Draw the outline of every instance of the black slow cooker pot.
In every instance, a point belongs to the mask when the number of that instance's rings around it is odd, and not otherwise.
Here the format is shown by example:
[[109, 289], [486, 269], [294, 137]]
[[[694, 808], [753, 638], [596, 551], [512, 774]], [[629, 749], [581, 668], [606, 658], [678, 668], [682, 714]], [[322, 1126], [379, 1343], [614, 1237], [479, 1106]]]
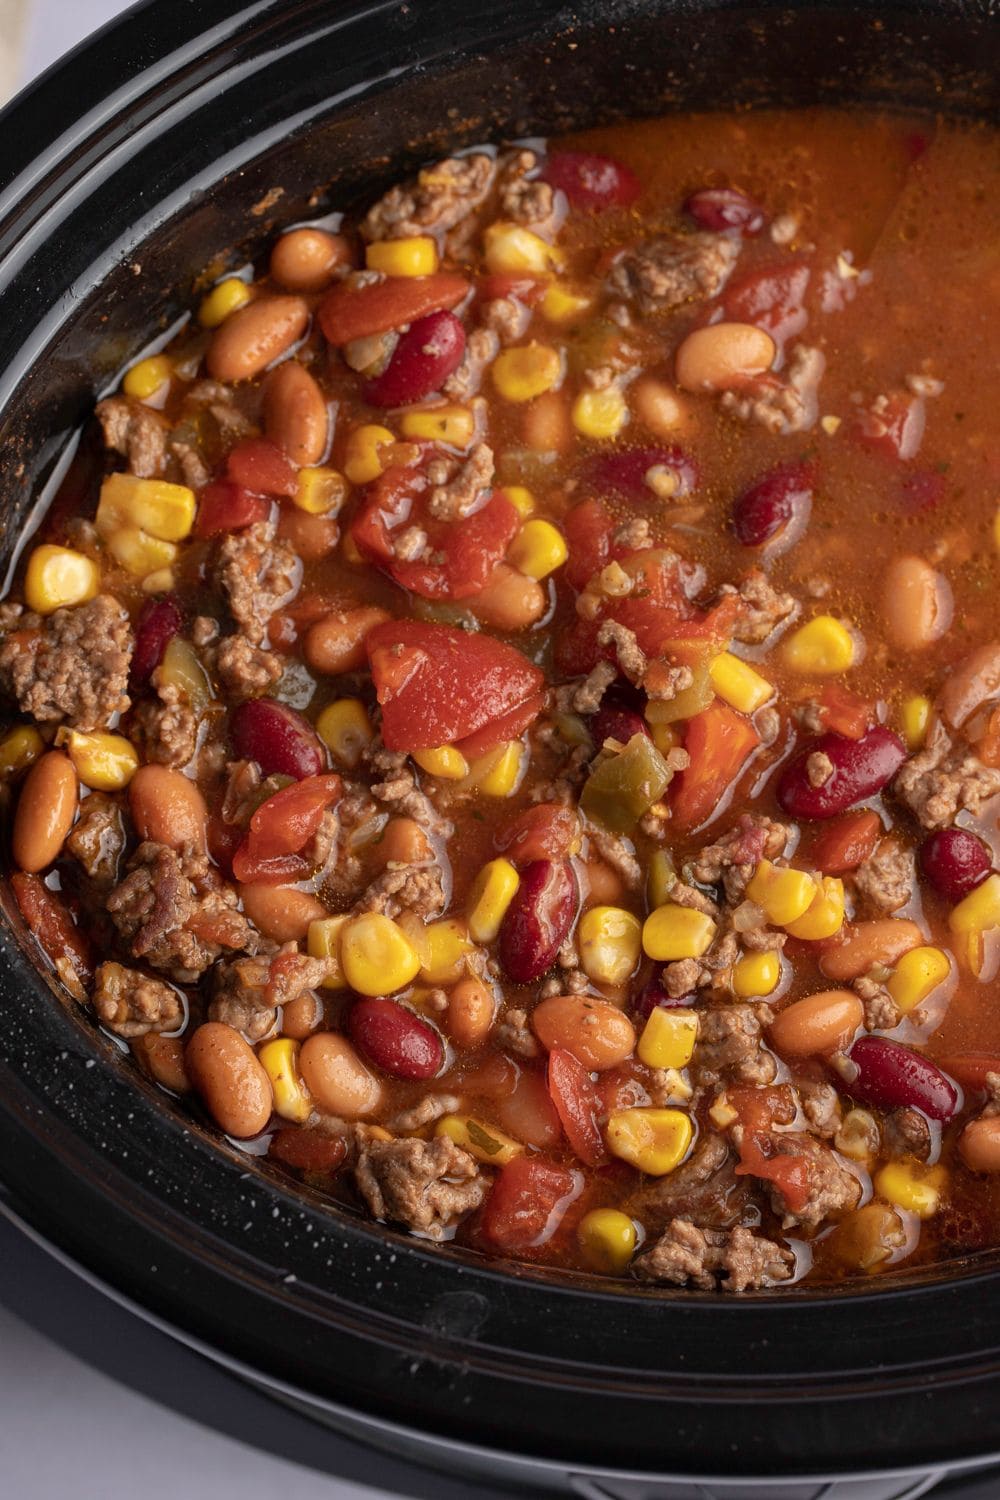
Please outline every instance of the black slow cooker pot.
[[[788, 1290], [733, 1299], [618, 1286], [482, 1262], [334, 1211], [248, 1154], [210, 1135], [144, 1080], [80, 1009], [46, 985], [7, 891], [0, 928], [0, 1200], [61, 1254], [176, 1333], [322, 1417], [431, 1462], [557, 1490], [569, 1473], [669, 1477], [657, 1494], [690, 1494], [678, 1475], [777, 1493], [793, 1478], [958, 1467], [1000, 1452], [1000, 1259], [992, 1255], [840, 1292]], [[3, 559], [10, 560], [69, 439], [120, 366], [186, 306], [192, 281], [210, 265], [237, 264], [278, 225], [344, 204], [449, 146], [678, 109], [855, 100], [995, 115], [1000, 48], [991, 0], [912, 0], [908, 4], [637, 0], [564, 7], [552, 0], [384, 0], [370, 4], [317, 0], [148, 0], [59, 65], [0, 117], [4, 181], [0, 207], [0, 441], [4, 457]], [[901, 1494], [910, 1481], [882, 1479], [868, 1494]]]

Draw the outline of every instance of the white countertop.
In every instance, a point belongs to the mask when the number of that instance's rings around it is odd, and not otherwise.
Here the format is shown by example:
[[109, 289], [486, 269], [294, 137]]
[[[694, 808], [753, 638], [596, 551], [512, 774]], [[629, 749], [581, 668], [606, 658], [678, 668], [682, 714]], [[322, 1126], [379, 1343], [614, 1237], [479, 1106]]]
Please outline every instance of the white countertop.
[[[389, 1500], [388, 1492], [325, 1477], [221, 1435], [158, 1406], [91, 1369], [0, 1306], [0, 1494], [16, 1500], [64, 1500], [69, 1495], [92, 1500], [173, 1500], [182, 1495], [212, 1496], [214, 1500], [376, 1500]], [[29, 80], [85, 36], [128, 7], [117, 0], [0, 0], [0, 94]]]

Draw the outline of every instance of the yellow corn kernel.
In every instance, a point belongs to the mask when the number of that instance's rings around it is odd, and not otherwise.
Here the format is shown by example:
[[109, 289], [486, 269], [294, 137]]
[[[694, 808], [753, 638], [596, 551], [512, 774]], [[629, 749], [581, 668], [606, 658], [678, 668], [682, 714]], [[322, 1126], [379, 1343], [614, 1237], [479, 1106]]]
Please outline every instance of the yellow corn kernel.
[[298, 473], [296, 494], [292, 497], [296, 507], [309, 514], [335, 517], [341, 509], [347, 496], [348, 488], [346, 478], [333, 468], [319, 466], [301, 468]]
[[761, 906], [769, 923], [783, 927], [803, 916], [809, 909], [817, 894], [817, 882], [804, 872], [774, 865], [770, 860], [762, 859], [746, 889], [747, 897]]
[[727, 703], [741, 712], [748, 714], [752, 713], [769, 701], [774, 693], [773, 686], [746, 662], [729, 652], [722, 652], [709, 663], [709, 676], [715, 693]]
[[929, 699], [923, 696], [913, 696], [904, 701], [902, 708], [902, 730], [903, 738], [910, 752], [914, 753], [923, 747], [928, 729], [932, 705]]
[[515, 508], [522, 517], [526, 518], [532, 515], [535, 509], [535, 501], [534, 496], [530, 490], [522, 486], [504, 486], [501, 492]]
[[550, 346], [534, 343], [505, 349], [496, 357], [491, 368], [492, 379], [498, 393], [507, 401], [518, 403], [527, 402], [558, 385], [562, 375], [562, 361], [558, 351]]
[[392, 993], [403, 988], [415, 979], [421, 968], [420, 957], [399, 925], [380, 913], [370, 912], [347, 920], [340, 934], [340, 961], [348, 986], [363, 995], [374, 996]]
[[836, 675], [847, 671], [855, 660], [855, 641], [851, 633], [843, 623], [830, 615], [820, 615], [800, 627], [782, 645], [780, 654], [785, 666], [790, 670], [803, 675]]
[[676, 748], [680, 742], [680, 736], [676, 728], [668, 723], [655, 723], [650, 726], [650, 733], [654, 746], [661, 754], [665, 755], [672, 749]]
[[179, 636], [175, 636], [168, 644], [157, 672], [157, 684], [175, 687], [189, 705], [196, 710], [204, 709], [213, 699], [211, 684], [205, 669], [191, 644]]
[[322, 987], [337, 990], [347, 988], [347, 982], [340, 961], [340, 935], [349, 918], [345, 914], [311, 921], [307, 934], [307, 951], [312, 958], [332, 960], [332, 964], [327, 976], [322, 982]]
[[533, 519], [525, 522], [509, 547], [507, 557], [508, 562], [520, 572], [539, 581], [553, 572], [567, 560], [568, 550], [564, 537], [550, 522], [540, 519]]
[[556, 283], [548, 287], [540, 303], [541, 314], [550, 322], [562, 325], [576, 321], [585, 315], [593, 305], [593, 298]]
[[386, 427], [374, 424], [364, 424], [353, 429], [348, 436], [344, 464], [344, 473], [351, 484], [360, 485], [368, 483], [378, 478], [384, 470], [385, 465], [380, 450], [397, 442], [394, 434]]
[[800, 918], [785, 924], [787, 931], [796, 938], [814, 941], [833, 937], [843, 927], [845, 911], [844, 890], [843, 881], [837, 878], [827, 876], [821, 878], [818, 889], [810, 906]]
[[215, 328], [225, 321], [229, 316], [247, 303], [251, 297], [251, 290], [247, 283], [236, 277], [228, 277], [215, 285], [202, 300], [198, 312], [198, 320], [202, 327]]
[[127, 786], [138, 768], [139, 758], [132, 743], [123, 736], [104, 732], [90, 733], [71, 731], [66, 744], [68, 754], [82, 783], [94, 790], [103, 791], [117, 791]]
[[642, 1062], [651, 1068], [680, 1069], [686, 1067], [692, 1056], [699, 1029], [698, 1015], [694, 1010], [686, 1008], [667, 1008], [657, 1007], [652, 1010], [641, 1034], [637, 1047], [637, 1054]]
[[741, 998], [763, 997], [771, 994], [777, 986], [781, 972], [781, 959], [775, 950], [748, 954], [738, 960], [732, 971], [732, 985], [734, 993]]
[[628, 418], [628, 408], [622, 391], [614, 384], [600, 390], [587, 390], [576, 396], [571, 409], [571, 418], [573, 425], [582, 436], [598, 441], [613, 439], [620, 433]]
[[58, 609], [78, 605], [95, 597], [99, 588], [100, 574], [97, 563], [86, 555], [70, 549], [45, 543], [33, 549], [27, 565], [24, 588], [25, 600], [29, 609], [41, 615], [47, 615]]
[[701, 957], [711, 945], [716, 932], [716, 923], [705, 913], [667, 902], [655, 910], [647, 917], [642, 930], [642, 946], [649, 957], [664, 962]]
[[267, 1073], [272, 1085], [275, 1112], [281, 1117], [300, 1124], [307, 1120], [313, 1109], [313, 1102], [299, 1072], [298, 1065], [299, 1042], [291, 1038], [281, 1037], [265, 1043], [257, 1052], [258, 1059]]
[[27, 768], [44, 752], [45, 744], [39, 731], [32, 725], [19, 725], [11, 729], [0, 741], [0, 778], [8, 778]]
[[670, 1108], [638, 1107], [611, 1112], [606, 1129], [606, 1140], [610, 1152], [649, 1175], [661, 1177], [675, 1168], [685, 1159], [694, 1135], [690, 1117], [684, 1112]]
[[419, 277], [433, 274], [438, 268], [439, 258], [436, 242], [429, 236], [420, 235], [385, 241], [376, 241], [366, 246], [366, 265], [367, 269], [398, 277]]
[[434, 441], [463, 451], [470, 446], [476, 434], [476, 416], [470, 408], [452, 405], [423, 409], [412, 409], [405, 412], [399, 420], [403, 437], [415, 441]]
[[1000, 925], [1000, 873], [993, 873], [952, 909], [949, 918], [949, 925], [953, 933], [960, 934], [972, 933], [979, 934]]
[[723, 1091], [716, 1096], [708, 1111], [709, 1117], [718, 1130], [726, 1130], [739, 1119], [738, 1113], [729, 1101], [727, 1094]]
[[654, 910], [668, 903], [669, 894], [677, 878], [671, 854], [665, 849], [657, 849], [651, 854], [647, 868], [646, 898], [649, 909]]
[[158, 570], [145, 576], [141, 581], [141, 587], [144, 593], [151, 594], [165, 593], [173, 590], [176, 580], [173, 568], [167, 567]]
[[122, 383], [123, 392], [128, 396], [144, 402], [157, 393], [171, 379], [172, 367], [170, 359], [162, 354], [141, 359], [125, 373]]
[[525, 748], [521, 740], [513, 740], [500, 746], [474, 761], [470, 766], [468, 782], [486, 795], [501, 798], [510, 797], [520, 784], [525, 764]]
[[168, 568], [176, 559], [178, 552], [176, 544], [156, 538], [137, 527], [129, 526], [115, 531], [106, 538], [105, 545], [111, 556], [128, 572], [142, 579], [164, 568]]
[[581, 1220], [577, 1230], [578, 1241], [583, 1258], [591, 1270], [610, 1274], [620, 1274], [625, 1271], [635, 1250], [637, 1235], [635, 1224], [627, 1215], [617, 1209], [603, 1208], [589, 1211]]
[[949, 957], [942, 949], [931, 946], [922, 946], [910, 950], [897, 961], [894, 971], [888, 980], [886, 987], [899, 1009], [905, 1013], [920, 1004], [948, 978], [951, 968]]
[[619, 985], [624, 983], [635, 970], [642, 950], [641, 926], [637, 917], [628, 910], [614, 906], [600, 905], [588, 909], [581, 918], [578, 931], [581, 968], [595, 984]]
[[359, 765], [364, 751], [374, 738], [374, 732], [365, 706], [360, 699], [342, 698], [324, 707], [316, 722], [317, 733], [339, 763], [352, 770]]
[[942, 1165], [928, 1166], [912, 1159], [903, 1159], [889, 1163], [875, 1174], [874, 1186], [877, 1193], [895, 1206], [914, 1213], [922, 1219], [931, 1217], [937, 1212], [942, 1194], [947, 1184], [947, 1171]]
[[426, 925], [424, 931], [426, 947], [426, 956], [422, 955], [420, 978], [424, 983], [435, 986], [445, 986], [455, 982], [466, 973], [468, 957], [475, 950], [464, 922], [453, 918], [445, 918]]
[[487, 269], [493, 273], [513, 273], [520, 272], [538, 275], [560, 268], [564, 262], [563, 252], [519, 224], [501, 221], [488, 226], [484, 235], [484, 258]]
[[412, 751], [412, 758], [423, 771], [435, 777], [448, 780], [462, 780], [469, 772], [469, 766], [462, 753], [452, 746], [444, 746], [434, 749]]
[[193, 490], [186, 486], [153, 479], [143, 479], [117, 472], [103, 481], [95, 522], [98, 531], [104, 538], [122, 526], [134, 526], [160, 540], [179, 541], [190, 535], [195, 518], [196, 498]]
[[437, 1121], [434, 1132], [435, 1136], [448, 1138], [483, 1163], [498, 1166], [505, 1165], [524, 1151], [524, 1146], [493, 1126], [470, 1116], [447, 1115]]
[[470, 937], [478, 944], [489, 944], [497, 938], [503, 918], [520, 884], [520, 878], [514, 865], [506, 859], [498, 858], [487, 863], [480, 872], [473, 885], [469, 901], [468, 926]]

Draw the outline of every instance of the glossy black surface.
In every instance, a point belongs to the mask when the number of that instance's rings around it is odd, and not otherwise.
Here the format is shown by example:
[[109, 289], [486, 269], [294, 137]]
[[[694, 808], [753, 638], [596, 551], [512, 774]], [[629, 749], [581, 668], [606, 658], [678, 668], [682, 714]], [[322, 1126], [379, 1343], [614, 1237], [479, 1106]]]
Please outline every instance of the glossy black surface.
[[[951, 1270], [945, 1281], [915, 1278], [824, 1298], [801, 1290], [733, 1300], [608, 1286], [491, 1266], [336, 1213], [215, 1138], [146, 1083], [70, 1001], [53, 999], [31, 964], [18, 918], [0, 925], [0, 1175], [13, 1204], [45, 1237], [157, 1316], [294, 1388], [426, 1432], [555, 1458], [664, 1473], [790, 1474], [932, 1464], [1000, 1451], [1000, 1282], [994, 1257]], [[443, 147], [505, 134], [542, 133], [602, 118], [748, 100], [877, 99], [997, 112], [997, 26], [979, 5], [600, 4], [571, 10], [549, 3], [371, 5], [153, 0], [51, 74], [0, 120], [10, 181], [0, 193], [0, 441], [4, 452], [6, 553], [60, 446], [117, 368], [185, 305], [191, 282], [211, 264], [237, 263], [277, 225], [302, 216], [315, 185], [329, 183], [332, 207]]]

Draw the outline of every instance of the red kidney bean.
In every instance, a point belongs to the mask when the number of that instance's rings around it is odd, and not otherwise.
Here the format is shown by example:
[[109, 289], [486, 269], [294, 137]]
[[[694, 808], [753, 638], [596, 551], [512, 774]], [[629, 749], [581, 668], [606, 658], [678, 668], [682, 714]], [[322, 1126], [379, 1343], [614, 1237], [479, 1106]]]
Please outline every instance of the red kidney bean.
[[946, 1121], [954, 1115], [960, 1104], [959, 1092], [951, 1079], [926, 1057], [886, 1038], [868, 1035], [859, 1038], [847, 1054], [858, 1070], [856, 1080], [847, 1084], [849, 1092], [864, 1103], [888, 1110], [904, 1107], [918, 1108], [933, 1120]]
[[180, 610], [173, 598], [168, 596], [161, 599], [149, 600], [144, 606], [138, 618], [135, 633], [135, 642], [130, 669], [129, 684], [130, 689], [133, 693], [145, 686], [154, 671], [159, 665], [169, 642], [182, 629], [182, 618]]
[[953, 903], [959, 902], [983, 881], [991, 871], [992, 863], [989, 851], [980, 839], [966, 829], [946, 828], [930, 834], [920, 848], [920, 865], [925, 878], [945, 899]]
[[734, 504], [731, 519], [732, 531], [743, 546], [760, 547], [775, 538], [772, 553], [786, 550], [803, 534], [812, 509], [814, 478], [812, 469], [806, 464], [791, 463], [781, 465], [764, 474], [739, 495]]
[[926, 423], [926, 408], [923, 398], [895, 391], [883, 399], [878, 405], [860, 413], [854, 431], [854, 436], [866, 446], [893, 460], [908, 460], [913, 458], [920, 448]]
[[[786, 813], [797, 819], [826, 819], [834, 817], [881, 790], [895, 774], [906, 758], [906, 749], [899, 737], [882, 726], [873, 726], [856, 740], [831, 732], [808, 742], [785, 767], [778, 782], [777, 793], [779, 804]], [[828, 756], [834, 768], [828, 780], [819, 786], [812, 786], [807, 769], [808, 757], [818, 752]]]
[[353, 1042], [366, 1057], [383, 1071], [395, 1077], [416, 1080], [430, 1079], [440, 1071], [444, 1060], [444, 1046], [441, 1038], [431, 1025], [401, 1004], [384, 997], [359, 999], [351, 1008], [348, 1019], [348, 1027]]
[[764, 215], [759, 205], [745, 194], [734, 188], [709, 188], [697, 191], [688, 198], [684, 205], [684, 211], [702, 229], [713, 232], [737, 230], [744, 236], [753, 236], [759, 233], [764, 224]]
[[499, 936], [499, 954], [502, 965], [513, 982], [520, 984], [528, 983], [543, 975], [552, 964], [573, 923], [578, 903], [578, 889], [572, 866], [566, 861], [537, 860], [523, 869], [519, 888], [504, 917]]
[[248, 438], [237, 444], [227, 456], [227, 477], [234, 484], [258, 494], [288, 497], [294, 496], [297, 489], [297, 471], [285, 454], [276, 444], [265, 438]]
[[382, 407], [402, 406], [421, 400], [440, 388], [461, 362], [465, 348], [465, 332], [458, 318], [450, 311], [437, 311], [419, 319], [400, 337], [385, 370], [366, 384], [364, 394], [369, 403]]
[[[599, 491], [613, 491], [635, 502], [653, 503], [662, 498], [679, 499], [691, 494], [698, 482], [699, 474], [696, 462], [679, 447], [669, 446], [661, 448], [644, 448], [609, 454], [596, 458], [590, 469], [591, 485]], [[652, 471], [651, 480], [646, 478]]]
[[234, 710], [230, 719], [230, 739], [237, 758], [257, 761], [265, 776], [275, 774], [291, 776], [297, 780], [322, 773], [326, 765], [326, 757], [322, 745], [308, 721], [292, 708], [269, 698], [247, 700]]
[[643, 716], [635, 710], [623, 704], [611, 702], [603, 705], [590, 721], [590, 729], [594, 745], [599, 749], [609, 737], [625, 745], [636, 734], [643, 734], [649, 737], [649, 728]]
[[201, 492], [193, 534], [200, 538], [206, 539], [265, 521], [269, 518], [271, 506], [267, 498], [228, 481], [219, 481], [208, 484]]
[[698, 996], [694, 992], [678, 997], [670, 997], [659, 978], [649, 980], [631, 1001], [631, 1013], [637, 1021], [646, 1022], [654, 1009], [686, 1008], [698, 1005]]
[[541, 178], [564, 193], [572, 207], [588, 212], [631, 205], [641, 193], [641, 183], [628, 167], [610, 158], [593, 153], [565, 151], [549, 155], [541, 173]]
[[726, 320], [750, 323], [765, 330], [780, 347], [803, 331], [808, 321], [804, 301], [811, 277], [811, 267], [799, 260], [772, 265], [765, 265], [728, 284], [721, 300]]

